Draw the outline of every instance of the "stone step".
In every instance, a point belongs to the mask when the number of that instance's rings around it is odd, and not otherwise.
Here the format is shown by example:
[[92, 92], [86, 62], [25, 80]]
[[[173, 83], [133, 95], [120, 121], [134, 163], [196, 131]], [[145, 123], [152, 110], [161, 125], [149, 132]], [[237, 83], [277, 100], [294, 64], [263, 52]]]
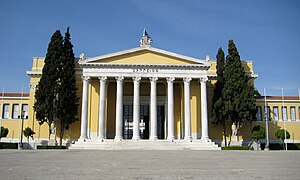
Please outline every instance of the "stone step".
[[73, 144], [68, 148], [71, 149], [89, 149], [110, 150], [181, 150], [185, 149], [196, 150], [221, 150], [221, 148], [213, 142], [203, 141], [199, 140], [201, 141], [196, 140], [191, 142], [188, 142], [184, 140], [176, 140], [172, 142], [167, 140], [156, 140], [158, 141], [141, 140], [137, 141], [127, 140], [116, 142], [113, 140], [104, 140], [104, 142], [102, 142], [95, 140], [87, 140], [86, 142], [82, 142], [78, 141]]

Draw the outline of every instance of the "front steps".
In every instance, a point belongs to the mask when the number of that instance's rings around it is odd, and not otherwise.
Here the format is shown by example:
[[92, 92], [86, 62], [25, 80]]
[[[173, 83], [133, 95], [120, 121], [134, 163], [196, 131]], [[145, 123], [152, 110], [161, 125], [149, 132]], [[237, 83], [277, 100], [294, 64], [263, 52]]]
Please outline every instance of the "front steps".
[[158, 140], [154, 141], [144, 140], [135, 141], [131, 140], [124, 140], [117, 142], [113, 140], [108, 139], [103, 142], [102, 142], [95, 140], [90, 140], [90, 139], [85, 142], [76, 141], [75, 144], [70, 144], [72, 145], [68, 148], [71, 149], [87, 149], [110, 150], [221, 150], [221, 148], [213, 142], [204, 141], [200, 140], [194, 140], [190, 142], [183, 140], [174, 140], [173, 142], [166, 140]]

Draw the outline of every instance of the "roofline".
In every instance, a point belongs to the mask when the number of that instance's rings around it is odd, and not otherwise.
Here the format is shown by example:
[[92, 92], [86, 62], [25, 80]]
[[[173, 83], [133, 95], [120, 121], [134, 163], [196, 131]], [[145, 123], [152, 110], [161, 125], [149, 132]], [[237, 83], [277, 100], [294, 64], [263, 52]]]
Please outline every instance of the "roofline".
[[122, 55], [136, 52], [144, 50], [154, 51], [153, 52], [159, 53], [178, 58], [183, 59], [197, 63], [201, 63], [204, 65], [210, 66], [211, 63], [204, 60], [202, 60], [195, 58], [187, 56], [164, 50], [152, 47], [136, 47], [138, 48], [134, 48], [125, 50], [112, 53], [104, 55], [94, 57], [85, 59], [83, 60], [79, 60], [79, 64], [83, 64], [94, 61], [95, 60], [99, 60]]

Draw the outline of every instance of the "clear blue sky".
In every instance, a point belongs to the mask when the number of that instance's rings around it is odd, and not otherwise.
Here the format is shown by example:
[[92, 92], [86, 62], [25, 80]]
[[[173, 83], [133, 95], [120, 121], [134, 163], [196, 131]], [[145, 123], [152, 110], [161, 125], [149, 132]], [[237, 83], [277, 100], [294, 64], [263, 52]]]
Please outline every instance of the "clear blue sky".
[[58, 28], [64, 33], [69, 25], [75, 54], [77, 58], [83, 51], [87, 57], [91, 57], [136, 47], [137, 48], [144, 26], [154, 41], [152, 46], [177, 53], [202, 59], [209, 54], [214, 60], [218, 48], [222, 47], [227, 55], [227, 43], [229, 39], [234, 39], [242, 59], [253, 60], [255, 73], [260, 76], [255, 82], [256, 88], [262, 93], [265, 86], [269, 93], [275, 95], [280, 94], [280, 88], [284, 87], [287, 94], [297, 95], [297, 90], [300, 86], [300, 53], [299, 49], [300, 41], [300, 0], [266, 0], [236, 1], [230, 0], [226, 1], [174, 0], [149, 1], [143, 0], [111, 1], [47, 0], [49, 1], [31, 0], [22, 1], [0, 0], [0, 73], [0, 85], [4, 84], [6, 92], [20, 92], [23, 83], [28, 92], [29, 84], [29, 79], [25, 72], [32, 67], [32, 56], [45, 56], [47, 48], [51, 36]]

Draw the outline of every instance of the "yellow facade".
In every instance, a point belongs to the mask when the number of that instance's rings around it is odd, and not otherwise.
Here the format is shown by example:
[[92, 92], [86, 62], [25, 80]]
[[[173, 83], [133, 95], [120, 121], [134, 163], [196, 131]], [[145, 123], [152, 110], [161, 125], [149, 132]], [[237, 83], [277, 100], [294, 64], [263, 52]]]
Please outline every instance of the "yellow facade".
[[[98, 61], [96, 56], [91, 63], [96, 64], [110, 64], [114, 65], [118, 64], [127, 65], [141, 64], [148, 65], [178, 65], [178, 71], [180, 71], [180, 65], [197, 65], [202, 64], [183, 56], [176, 56], [171, 53], [169, 54], [144, 50], [125, 53], [120, 53], [113, 56], [100, 56]], [[29, 104], [28, 113], [28, 119], [24, 121], [24, 127], [30, 126], [36, 133], [33, 137], [40, 142], [49, 140], [49, 128], [48, 124], [39, 125], [35, 117], [33, 106], [35, 89], [41, 76], [44, 63], [44, 58], [33, 58], [33, 65], [31, 71], [26, 72], [30, 77], [30, 94], [20, 102], [20, 99], [3, 99], [4, 103], [14, 104], [15, 103], [20, 104], [24, 103]], [[88, 138], [96, 138], [99, 130], [99, 106], [100, 86], [98, 77], [92, 77], [89, 82], [88, 95]], [[222, 127], [213, 125], [212, 122], [212, 101], [216, 72], [216, 61], [208, 60], [209, 66], [207, 70], [207, 74], [210, 78], [207, 85], [208, 130], [209, 138], [219, 143], [224, 139]], [[201, 93], [199, 79], [193, 79], [190, 84], [190, 106], [191, 128], [193, 139], [201, 137]], [[182, 139], [184, 136], [184, 119], [185, 115], [184, 108], [184, 99], [183, 78], [177, 78], [174, 82], [174, 121], [175, 139]], [[114, 77], [108, 76], [106, 103], [106, 138], [112, 139], [115, 135], [116, 119], [116, 81]], [[70, 126], [70, 130], [65, 132], [64, 139], [66, 141], [79, 139], [80, 136], [82, 99], [82, 79], [81, 81], [82, 69], [76, 59], [76, 74], [79, 100], [80, 104], [78, 110], [78, 121]], [[295, 121], [288, 119], [285, 126], [291, 135], [291, 139], [294, 143], [300, 141], [300, 119], [299, 115], [300, 101], [296, 99], [295, 100], [285, 101], [288, 117], [291, 113], [290, 107], [295, 107]], [[271, 109], [271, 117], [274, 116], [272, 109], [274, 106], [278, 106], [279, 120], [272, 119], [268, 122], [270, 138], [272, 140], [276, 140], [274, 135], [276, 130], [283, 127], [282, 114], [281, 110], [282, 102], [278, 100], [267, 99], [267, 104]], [[21, 119], [2, 119], [1, 124], [9, 129], [9, 136], [4, 140], [18, 140]], [[149, 78], [142, 78], [140, 85], [140, 89], [141, 105], [149, 105], [150, 87]], [[123, 91], [124, 105], [132, 103], [133, 91], [133, 87], [132, 78], [125, 77], [123, 85]], [[165, 106], [167, 91], [167, 87], [165, 78], [159, 78], [157, 82], [157, 96], [163, 108]], [[244, 125], [239, 133], [239, 140], [244, 140], [246, 141], [251, 139], [250, 132], [253, 126], [260, 124], [264, 126], [264, 121], [260, 121], [250, 124]], [[253, 65], [251, 61], [244, 61], [243, 65], [247, 73], [252, 76], [256, 77], [253, 70]], [[256, 105], [262, 107], [262, 114], [264, 114], [263, 108], [264, 102], [259, 98]], [[231, 131], [228, 126], [227, 135], [229, 140]], [[166, 138], [166, 127], [164, 124], [164, 138]], [[164, 118], [165, 118], [167, 110], [164, 111]]]
[[[1, 106], [1, 111], [0, 113], [1, 121], [0, 123], [2, 127], [8, 128], [9, 132], [7, 136], [8, 137], [3, 138], [3, 140], [8, 141], [14, 141], [14, 142], [19, 140], [21, 131], [22, 123], [22, 111], [24, 111], [23, 116], [23, 127], [27, 127], [28, 125], [28, 109], [24, 107], [27, 106], [28, 108], [29, 100], [29, 94], [27, 93], [21, 94], [23, 93], [4, 93], [3, 95], [1, 94], [0, 102]], [[9, 106], [6, 109], [5, 106]]]

